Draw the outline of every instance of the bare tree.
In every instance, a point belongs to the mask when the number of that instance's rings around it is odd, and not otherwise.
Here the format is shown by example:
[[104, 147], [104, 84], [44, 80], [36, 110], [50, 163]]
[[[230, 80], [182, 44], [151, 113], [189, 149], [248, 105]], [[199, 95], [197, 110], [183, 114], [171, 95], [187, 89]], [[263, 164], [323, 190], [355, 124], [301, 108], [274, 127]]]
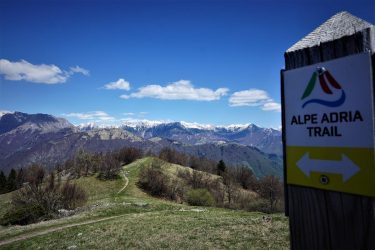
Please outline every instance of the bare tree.
[[245, 166], [238, 166], [234, 168], [232, 169], [234, 170], [230, 170], [231, 174], [241, 186], [242, 188], [246, 189], [250, 189], [255, 191], [257, 188], [257, 180], [253, 173], [251, 169]]
[[159, 156], [159, 158], [170, 163], [178, 164], [184, 166], [188, 166], [189, 158], [188, 156], [184, 154], [177, 151], [173, 150], [169, 148], [164, 148], [160, 151]]
[[278, 178], [274, 176], [267, 176], [260, 180], [259, 184], [259, 188], [258, 192], [260, 196], [268, 201], [269, 206], [269, 210], [270, 212], [274, 212], [277, 204], [281, 199], [283, 195], [283, 188], [282, 184]]
[[120, 150], [117, 155], [118, 160], [122, 163], [126, 165], [131, 163], [138, 159], [142, 158], [143, 154], [142, 150], [132, 147], [127, 147]]
[[118, 177], [118, 175], [122, 168], [120, 161], [112, 154], [110, 153], [106, 153], [108, 154], [104, 155], [103, 159], [101, 162], [99, 177], [99, 178], [104, 179], [114, 179]]
[[228, 205], [231, 206], [234, 201], [235, 203], [236, 196], [237, 198], [238, 189], [238, 185], [235, 181], [233, 177], [227, 173], [223, 173], [223, 181], [224, 187], [228, 200]]

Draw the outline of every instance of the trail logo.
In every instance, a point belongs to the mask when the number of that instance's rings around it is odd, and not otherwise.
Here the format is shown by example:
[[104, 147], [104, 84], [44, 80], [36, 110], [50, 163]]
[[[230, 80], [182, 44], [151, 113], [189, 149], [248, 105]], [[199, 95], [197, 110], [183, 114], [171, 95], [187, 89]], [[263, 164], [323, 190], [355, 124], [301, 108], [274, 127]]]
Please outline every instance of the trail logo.
[[314, 89], [318, 77], [319, 79], [320, 85], [324, 93], [328, 95], [332, 95], [333, 93], [329, 86], [328, 86], [327, 82], [334, 88], [341, 91], [341, 96], [336, 100], [331, 101], [320, 99], [314, 99], [308, 100], [303, 103], [302, 108], [308, 105], [313, 103], [318, 104], [329, 107], [338, 107], [342, 105], [345, 101], [346, 97], [345, 92], [341, 86], [331, 74], [330, 72], [323, 67], [318, 67], [316, 71], [312, 75], [306, 88], [301, 98], [303, 100], [311, 95], [311, 94]]

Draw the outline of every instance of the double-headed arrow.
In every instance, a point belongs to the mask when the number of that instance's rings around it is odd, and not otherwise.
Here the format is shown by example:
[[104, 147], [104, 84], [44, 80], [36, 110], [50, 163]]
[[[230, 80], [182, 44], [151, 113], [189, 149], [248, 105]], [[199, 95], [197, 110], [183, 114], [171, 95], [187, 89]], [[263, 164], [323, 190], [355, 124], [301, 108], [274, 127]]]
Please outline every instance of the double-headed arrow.
[[341, 174], [344, 182], [348, 180], [360, 170], [358, 166], [352, 162], [350, 158], [343, 154], [341, 160], [336, 161], [334, 160], [321, 160], [313, 159], [309, 158], [309, 153], [305, 153], [301, 158], [296, 164], [302, 171], [305, 175], [309, 177], [312, 171], [313, 172], [329, 173], [336, 174]]

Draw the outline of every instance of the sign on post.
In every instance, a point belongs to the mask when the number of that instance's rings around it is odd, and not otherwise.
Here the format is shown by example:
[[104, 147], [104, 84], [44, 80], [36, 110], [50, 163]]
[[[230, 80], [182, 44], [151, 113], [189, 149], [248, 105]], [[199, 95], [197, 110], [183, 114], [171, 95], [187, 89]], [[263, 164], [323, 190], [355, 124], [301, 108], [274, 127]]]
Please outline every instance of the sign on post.
[[285, 120], [287, 183], [323, 189], [375, 197], [375, 183], [374, 114], [374, 91], [372, 81], [371, 56], [368, 52], [359, 54], [283, 72], [284, 84]]

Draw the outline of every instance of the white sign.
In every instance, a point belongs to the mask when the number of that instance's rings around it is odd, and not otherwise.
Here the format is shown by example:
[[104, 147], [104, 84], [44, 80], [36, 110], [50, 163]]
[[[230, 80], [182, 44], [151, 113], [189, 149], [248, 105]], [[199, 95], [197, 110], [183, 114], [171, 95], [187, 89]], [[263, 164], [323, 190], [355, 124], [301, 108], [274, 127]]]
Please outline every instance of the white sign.
[[[366, 53], [335, 60], [324, 63], [284, 72], [285, 90], [285, 100], [286, 138], [287, 146], [363, 147], [374, 147], [373, 106], [370, 55], [367, 53]], [[307, 92], [310, 82], [314, 74], [316, 75], [315, 81], [310, 84], [310, 94]], [[304, 92], [307, 95], [302, 99]]]
[[288, 183], [371, 196], [375, 196], [375, 159], [374, 140], [375, 134], [374, 117], [374, 94], [370, 53], [363, 53], [322, 63], [283, 72], [284, 84], [284, 113], [286, 145], [287, 179]]

